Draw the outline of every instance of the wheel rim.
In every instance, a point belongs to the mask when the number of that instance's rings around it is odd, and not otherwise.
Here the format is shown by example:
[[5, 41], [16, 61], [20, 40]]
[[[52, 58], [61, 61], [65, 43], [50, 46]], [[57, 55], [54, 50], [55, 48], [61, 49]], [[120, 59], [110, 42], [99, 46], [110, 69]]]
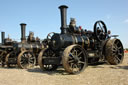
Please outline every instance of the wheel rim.
[[63, 62], [64, 68], [65, 68], [67, 72], [74, 74], [75, 74], [79, 73], [83, 71], [87, 65], [87, 56], [85, 50], [84, 52], [84, 48], [83, 50], [82, 47], [76, 45], [71, 47], [70, 46], [70, 51], [69, 49], [68, 51], [69, 48], [67, 49], [65, 51], [68, 50], [67, 53], [66, 51], [67, 55], [64, 54], [63, 58]]
[[18, 66], [21, 68], [26, 68], [24, 69], [33, 68], [35, 66], [36, 60], [34, 54], [31, 52], [25, 51], [27, 52], [21, 52], [19, 56], [18, 57]]
[[41, 69], [44, 70], [49, 71], [56, 70], [58, 66], [57, 65], [47, 64], [48, 65], [44, 64], [44, 59], [47, 57], [55, 57], [55, 55], [53, 51], [47, 48], [47, 49], [42, 50], [39, 55], [38, 58], [38, 62]]
[[113, 55], [115, 59], [114, 59], [117, 64], [118, 64], [122, 62], [122, 59], [124, 55], [122, 43], [118, 40], [116, 40], [113, 45], [112, 48], [112, 55]]

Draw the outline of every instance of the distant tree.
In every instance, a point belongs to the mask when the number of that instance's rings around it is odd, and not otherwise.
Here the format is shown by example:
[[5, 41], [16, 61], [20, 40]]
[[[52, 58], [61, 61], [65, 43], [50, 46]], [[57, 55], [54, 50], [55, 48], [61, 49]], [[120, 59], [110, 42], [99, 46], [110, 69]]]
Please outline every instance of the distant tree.
[[128, 51], [128, 48], [125, 48], [126, 51]]

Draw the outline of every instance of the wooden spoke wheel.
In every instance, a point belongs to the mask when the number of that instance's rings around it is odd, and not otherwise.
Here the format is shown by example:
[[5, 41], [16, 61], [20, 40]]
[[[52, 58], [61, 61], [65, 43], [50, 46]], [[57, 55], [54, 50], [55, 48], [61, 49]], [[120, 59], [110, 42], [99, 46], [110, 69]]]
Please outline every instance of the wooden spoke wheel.
[[3, 53], [2, 52], [4, 51], [0, 50], [0, 63], [2, 60], [2, 55]]
[[4, 67], [6, 63], [5, 60], [6, 54], [7, 56], [7, 51], [1, 51], [0, 54], [0, 60], [2, 67]]
[[9, 62], [9, 58], [13, 52], [8, 53], [5, 57], [5, 62], [8, 68], [12, 67], [11, 66], [11, 64]]
[[87, 53], [81, 46], [77, 45], [73, 45], [69, 46], [64, 50], [62, 58], [62, 62], [65, 69], [68, 73], [73, 74], [77, 74], [83, 71], [87, 66], [87, 57], [88, 57]]
[[33, 53], [29, 51], [23, 51], [18, 55], [17, 62], [18, 66], [23, 69], [29, 69], [34, 67], [36, 63], [36, 59]]
[[47, 71], [52, 71], [57, 69], [58, 67], [58, 65], [48, 64], [44, 64], [44, 60], [46, 57], [50, 57], [48, 58], [52, 57], [56, 57], [53, 51], [48, 48], [46, 48], [42, 50], [39, 54], [38, 59], [38, 63], [41, 69]]
[[114, 65], [116, 65], [122, 63], [124, 57], [124, 53], [123, 46], [120, 40], [115, 38], [115, 39], [110, 40], [106, 43], [105, 52], [105, 56], [109, 64]]

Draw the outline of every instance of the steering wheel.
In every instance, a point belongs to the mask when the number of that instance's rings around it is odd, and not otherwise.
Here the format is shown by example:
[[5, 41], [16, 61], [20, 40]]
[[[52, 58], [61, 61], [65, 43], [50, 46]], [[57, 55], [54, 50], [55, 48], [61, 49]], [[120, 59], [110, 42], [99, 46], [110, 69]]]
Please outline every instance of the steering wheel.
[[51, 41], [52, 36], [56, 33], [54, 32], [50, 32], [47, 36], [47, 38], [43, 41], [45, 44], [49, 44]]
[[54, 32], [50, 32], [47, 36], [47, 40], [51, 40], [52, 36], [56, 33]]
[[98, 21], [94, 24], [94, 33], [96, 37], [99, 41], [105, 40], [107, 36], [107, 28], [104, 22], [100, 20]]

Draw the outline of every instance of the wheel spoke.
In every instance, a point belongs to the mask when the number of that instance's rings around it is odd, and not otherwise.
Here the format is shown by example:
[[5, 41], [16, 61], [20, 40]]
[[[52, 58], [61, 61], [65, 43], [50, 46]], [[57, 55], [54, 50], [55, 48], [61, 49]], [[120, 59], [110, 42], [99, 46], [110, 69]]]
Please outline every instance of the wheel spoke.
[[34, 63], [34, 59], [30, 59], [29, 62], [30, 63]]
[[79, 57], [79, 60], [83, 59], [81, 58], [83, 57]]
[[103, 31], [103, 29], [101, 25], [99, 24], [101, 23], [98, 23], [102, 31]]
[[114, 45], [113, 48], [113, 50], [117, 50], [117, 46]]
[[27, 57], [27, 54], [24, 54], [24, 57]]
[[75, 56], [78, 56], [77, 49], [75, 52]]
[[79, 62], [77, 63], [81, 64], [85, 64], [85, 62], [79, 60]]
[[70, 63], [74, 62], [74, 60], [69, 60], [68, 63]]
[[82, 53], [82, 50], [77, 56], [79, 57]]
[[122, 47], [118, 47], [118, 50], [122, 49]]
[[118, 47], [119, 42], [117, 40], [116, 44]]
[[115, 56], [116, 59], [120, 62], [122, 61], [117, 57], [119, 56]]
[[74, 56], [70, 51], [69, 55], [69, 59], [75, 58], [74, 57]]
[[73, 64], [75, 63], [70, 63], [70, 66], [73, 70]]
[[118, 55], [123, 56], [123, 54], [119, 53], [118, 54]]

